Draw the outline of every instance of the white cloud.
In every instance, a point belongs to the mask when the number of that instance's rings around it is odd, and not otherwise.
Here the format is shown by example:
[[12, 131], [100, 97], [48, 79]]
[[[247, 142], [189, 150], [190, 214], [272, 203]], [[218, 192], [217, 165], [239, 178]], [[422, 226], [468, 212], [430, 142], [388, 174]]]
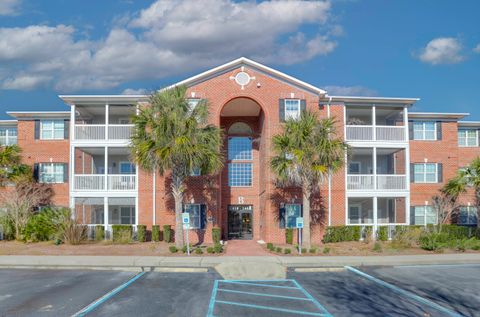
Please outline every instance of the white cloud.
[[458, 63], [464, 60], [464, 56], [462, 54], [463, 49], [462, 45], [458, 39], [445, 37], [443, 38], [437, 38], [430, 41], [421, 51], [418, 57], [421, 61], [434, 65], [443, 64], [451, 64]]
[[148, 90], [142, 88], [138, 89], [126, 88], [128, 89], [124, 89], [121, 94], [124, 95], [140, 95], [149, 94]]
[[29, 90], [37, 88], [46, 85], [52, 78], [48, 76], [37, 76], [23, 75], [19, 75], [14, 78], [8, 78], [3, 81], [1, 88], [6, 89], [25, 90]]
[[21, 1], [22, 0], [0, 0], [0, 16], [8, 16], [17, 15], [20, 7]]
[[475, 53], [480, 53], [480, 43], [478, 44], [477, 45], [473, 50]]
[[[71, 25], [46, 26], [34, 25], [22, 28], [0, 28], [0, 67], [8, 71], [8, 77], [0, 71], [0, 87], [12, 86], [12, 82], [23, 77], [42, 78], [57, 90], [67, 92], [89, 89], [108, 89], [133, 80], [144, 79], [159, 79], [216, 65], [241, 56], [247, 56], [265, 63], [293, 64], [331, 53], [337, 45], [334, 38], [341, 26], [329, 23], [331, 7], [330, 1], [283, 0], [259, 2], [235, 2], [231, 0], [158, 0], [133, 18], [129, 18], [123, 25], [117, 24], [104, 39], [93, 41], [84, 40]], [[310, 35], [300, 32], [303, 25], [314, 26], [317, 31]]]
[[372, 89], [362, 86], [340, 86], [330, 85], [332, 86], [327, 86], [323, 87], [324, 91], [325, 89], [329, 95], [348, 96], [376, 96], [378, 95], [376, 91]]

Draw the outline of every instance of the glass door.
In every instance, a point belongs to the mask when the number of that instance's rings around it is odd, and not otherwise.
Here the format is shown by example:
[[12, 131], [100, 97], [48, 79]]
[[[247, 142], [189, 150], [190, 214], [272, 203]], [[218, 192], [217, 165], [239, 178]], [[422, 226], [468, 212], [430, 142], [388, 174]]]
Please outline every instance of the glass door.
[[230, 205], [228, 208], [228, 239], [241, 239], [248, 240], [253, 238], [252, 219], [253, 209], [251, 205]]

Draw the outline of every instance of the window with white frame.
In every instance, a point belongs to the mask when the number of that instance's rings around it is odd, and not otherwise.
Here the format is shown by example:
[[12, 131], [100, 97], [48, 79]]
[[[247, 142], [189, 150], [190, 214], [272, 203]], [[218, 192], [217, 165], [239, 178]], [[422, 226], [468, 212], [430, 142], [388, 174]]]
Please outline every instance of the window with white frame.
[[294, 120], [300, 118], [301, 111], [301, 107], [300, 100], [298, 99], [285, 99], [285, 120], [293, 119]]
[[437, 214], [435, 210], [432, 206], [415, 206], [414, 209], [414, 224], [417, 225], [437, 224]]
[[134, 164], [130, 162], [120, 162], [119, 166], [120, 168], [120, 174], [134, 174], [136, 173], [135, 168], [135, 164]]
[[473, 206], [461, 206], [459, 209], [459, 213], [458, 224], [467, 225], [476, 225], [477, 223], [477, 208]]
[[459, 146], [466, 147], [471, 147], [478, 146], [478, 130], [470, 129], [459, 129], [458, 132], [458, 142]]
[[414, 121], [413, 124], [413, 139], [416, 140], [436, 140], [437, 130], [436, 132], [437, 125], [436, 127], [436, 122], [432, 121]]
[[414, 182], [417, 183], [437, 183], [438, 181], [438, 177], [437, 164], [435, 163], [415, 163], [414, 166]]
[[252, 186], [252, 174], [253, 172], [252, 163], [231, 163], [228, 165], [229, 187], [248, 187]]
[[43, 120], [41, 121], [40, 122], [40, 138], [43, 140], [57, 140], [64, 139], [64, 134], [65, 124], [64, 120]]
[[189, 213], [190, 220], [190, 224], [189, 225], [191, 229], [203, 229], [202, 226], [202, 205], [200, 204], [185, 204], [184, 207], [184, 211], [185, 213]]
[[296, 226], [296, 219], [297, 217], [301, 217], [302, 213], [302, 205], [300, 204], [285, 204], [285, 227], [288, 228], [295, 228]]
[[5, 146], [17, 144], [17, 129], [12, 127], [0, 127], [0, 146]]
[[65, 176], [65, 164], [61, 163], [40, 163], [38, 169], [39, 167], [39, 182], [42, 183], [64, 183]]

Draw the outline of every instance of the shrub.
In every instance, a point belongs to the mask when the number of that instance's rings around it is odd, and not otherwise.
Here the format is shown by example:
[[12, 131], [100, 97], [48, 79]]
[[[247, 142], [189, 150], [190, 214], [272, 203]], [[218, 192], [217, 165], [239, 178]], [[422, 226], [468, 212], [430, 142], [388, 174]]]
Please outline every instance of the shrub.
[[145, 242], [146, 240], [146, 225], [138, 225], [137, 228], [137, 240], [140, 242]]
[[381, 241], [387, 241], [388, 239], [388, 227], [386, 226], [379, 226], [377, 232], [377, 239]]
[[293, 244], [293, 228], [287, 228], [285, 229], [285, 233], [286, 243], [289, 244]]
[[169, 246], [169, 251], [172, 253], [177, 253], [178, 251], [177, 247], [172, 245], [173, 246]]
[[274, 246], [273, 243], [267, 243], [267, 249], [273, 251], [274, 250]]
[[105, 238], [105, 229], [104, 225], [96, 225], [95, 228], [95, 240], [98, 241], [103, 241]]
[[291, 249], [289, 248], [285, 248], [284, 250], [284, 254], [290, 254], [291, 253]]
[[195, 254], [203, 254], [203, 250], [200, 248], [196, 248], [195, 250]]
[[58, 214], [65, 211], [61, 210], [57, 210], [48, 208], [41, 211], [35, 214], [29, 218], [24, 231], [24, 239], [28, 241], [35, 241], [33, 242], [41, 241], [54, 240], [58, 234], [58, 224], [62, 217]]
[[329, 254], [330, 252], [330, 248], [328, 247], [324, 247], [323, 252], [323, 254]]
[[366, 226], [363, 231], [364, 241], [365, 243], [369, 243], [372, 237], [373, 229], [371, 226]]
[[420, 243], [420, 238], [424, 230], [422, 226], [401, 226], [396, 226], [392, 241], [392, 244], [398, 247], [410, 247]]
[[302, 254], [303, 254], [307, 253], [307, 249], [305, 248], [301, 248], [301, 250]]
[[212, 228], [212, 239], [214, 243], [220, 243], [221, 237], [221, 229], [219, 227], [216, 227]]
[[317, 248], [313, 247], [312, 246], [309, 250], [309, 252], [313, 254], [317, 253]]
[[466, 239], [471, 238], [474, 234], [473, 229], [472, 231], [469, 227], [454, 225], [450, 225], [446, 224], [441, 226], [441, 231], [438, 225], [436, 228], [442, 233], [443, 233], [447, 234], [450, 238], [455, 239]]
[[207, 250], [207, 253], [211, 254], [215, 253], [215, 251], [214, 247], [207, 247], [206, 252]]
[[424, 232], [420, 238], [420, 247], [425, 250], [434, 251], [441, 249], [444, 245], [444, 244], [448, 242], [449, 239], [448, 234], [443, 233], [429, 232]]
[[133, 229], [132, 225], [112, 225], [112, 239], [114, 243], [126, 244], [131, 242], [132, 241], [132, 237]]
[[215, 253], [222, 253], [223, 251], [223, 245], [221, 243], [217, 243], [214, 245], [214, 249]]
[[164, 241], [168, 243], [172, 242], [171, 239], [171, 226], [169, 225], [163, 225], [163, 237]]
[[276, 247], [275, 251], [278, 253], [282, 253], [282, 248], [280, 247]]
[[160, 232], [159, 225], [153, 225], [152, 228], [152, 241], [156, 242], [160, 241]]
[[322, 241], [325, 243], [330, 243], [346, 241], [359, 241], [361, 236], [361, 226], [331, 226], [327, 228]]
[[373, 247], [373, 251], [376, 252], [382, 252], [382, 246], [379, 242], [375, 242], [374, 246]]

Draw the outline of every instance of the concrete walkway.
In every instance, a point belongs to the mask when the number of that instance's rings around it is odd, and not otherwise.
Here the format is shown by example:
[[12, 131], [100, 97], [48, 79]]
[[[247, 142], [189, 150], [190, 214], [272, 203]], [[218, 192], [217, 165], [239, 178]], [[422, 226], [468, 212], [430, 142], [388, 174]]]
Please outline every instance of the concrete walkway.
[[229, 256], [272, 256], [264, 250], [258, 242], [251, 240], [229, 240], [226, 250], [226, 255]]
[[15, 268], [19, 267], [30, 268], [55, 268], [130, 269], [151, 270], [155, 268], [170, 268], [187, 267], [191, 268], [208, 267], [214, 267], [223, 263], [242, 263], [254, 265], [265, 263], [272, 263], [281, 265], [285, 267], [334, 267], [371, 265], [391, 266], [400, 265], [455, 264], [480, 264], [480, 254], [464, 253], [460, 254], [409, 255], [393, 256], [275, 256], [183, 256], [162, 257], [146, 256], [0, 256], [0, 268]]

